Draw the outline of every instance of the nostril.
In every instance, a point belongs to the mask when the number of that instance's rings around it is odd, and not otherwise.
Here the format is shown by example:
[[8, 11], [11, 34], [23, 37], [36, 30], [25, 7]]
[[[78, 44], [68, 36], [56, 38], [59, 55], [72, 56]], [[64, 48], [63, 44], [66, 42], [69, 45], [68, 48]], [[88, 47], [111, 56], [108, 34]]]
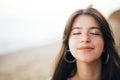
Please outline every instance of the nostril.
[[81, 38], [81, 42], [86, 42], [84, 43], [89, 42], [92, 40], [88, 37], [90, 36], [85, 36]]

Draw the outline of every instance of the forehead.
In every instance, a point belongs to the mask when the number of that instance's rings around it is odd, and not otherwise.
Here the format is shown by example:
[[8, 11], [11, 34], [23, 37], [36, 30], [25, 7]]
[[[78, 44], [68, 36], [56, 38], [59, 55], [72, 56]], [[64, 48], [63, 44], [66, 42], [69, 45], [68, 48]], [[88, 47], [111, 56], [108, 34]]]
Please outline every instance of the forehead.
[[94, 26], [98, 26], [98, 22], [97, 21], [93, 16], [89, 15], [81, 15], [77, 16], [73, 22], [72, 28], [73, 27], [87, 27]]

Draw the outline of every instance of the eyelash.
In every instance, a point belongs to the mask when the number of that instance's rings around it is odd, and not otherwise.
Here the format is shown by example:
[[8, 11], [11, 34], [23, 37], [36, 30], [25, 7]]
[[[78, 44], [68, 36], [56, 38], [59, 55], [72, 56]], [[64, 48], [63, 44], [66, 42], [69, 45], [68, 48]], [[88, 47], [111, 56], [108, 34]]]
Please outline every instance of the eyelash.
[[98, 33], [91, 33], [89, 34], [96, 35], [101, 35]]
[[[96, 35], [101, 35], [98, 33], [91, 33], [89, 34]], [[73, 35], [80, 35], [82, 33], [73, 33]]]
[[82, 33], [80, 33], [73, 33], [73, 35], [78, 35]]

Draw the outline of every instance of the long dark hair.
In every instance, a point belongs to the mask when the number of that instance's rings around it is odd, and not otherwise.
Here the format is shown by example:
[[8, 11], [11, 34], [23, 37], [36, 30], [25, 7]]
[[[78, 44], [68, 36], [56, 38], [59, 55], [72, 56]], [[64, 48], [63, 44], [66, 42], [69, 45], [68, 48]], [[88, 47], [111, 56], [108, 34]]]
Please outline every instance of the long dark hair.
[[[114, 46], [114, 40], [112, 35], [112, 31], [111, 31], [108, 23], [105, 18], [104, 18], [100, 12], [93, 8], [90, 8], [90, 7], [86, 9], [81, 9], [76, 11], [71, 15], [66, 24], [63, 36], [63, 39], [61, 49], [58, 56], [56, 63], [56, 68], [55, 66], [54, 72], [52, 76], [52, 80], [67, 80], [68, 77], [74, 76], [77, 70], [76, 66], [76, 62], [72, 63], [67, 63], [65, 60], [66, 51], [68, 48], [68, 41], [72, 26], [73, 23], [77, 16], [78, 17], [80, 15], [89, 15], [93, 16], [98, 23], [100, 27], [100, 29], [102, 33], [104, 41], [104, 54], [102, 54], [101, 59], [102, 64], [101, 79], [104, 80], [120, 80], [120, 71], [119, 67], [120, 63], [120, 58], [119, 60], [118, 54]], [[107, 64], [104, 64], [104, 59], [106, 59], [108, 53], [109, 55], [109, 60]]]

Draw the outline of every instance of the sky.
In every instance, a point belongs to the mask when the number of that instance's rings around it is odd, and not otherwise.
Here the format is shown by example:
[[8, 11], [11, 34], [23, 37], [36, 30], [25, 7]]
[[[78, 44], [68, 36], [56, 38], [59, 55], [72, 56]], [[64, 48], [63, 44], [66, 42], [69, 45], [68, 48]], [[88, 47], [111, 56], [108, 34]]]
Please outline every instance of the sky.
[[45, 45], [53, 42], [60, 41], [62, 38], [63, 31], [67, 20], [72, 13], [76, 10], [83, 8], [85, 8], [90, 5], [92, 4], [94, 8], [98, 9], [103, 15], [107, 18], [110, 13], [114, 10], [115, 10], [119, 8], [120, 0], [0, 0], [0, 53], [1, 55], [7, 53], [9, 53], [13, 51], [34, 46]]

